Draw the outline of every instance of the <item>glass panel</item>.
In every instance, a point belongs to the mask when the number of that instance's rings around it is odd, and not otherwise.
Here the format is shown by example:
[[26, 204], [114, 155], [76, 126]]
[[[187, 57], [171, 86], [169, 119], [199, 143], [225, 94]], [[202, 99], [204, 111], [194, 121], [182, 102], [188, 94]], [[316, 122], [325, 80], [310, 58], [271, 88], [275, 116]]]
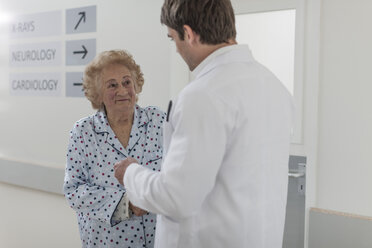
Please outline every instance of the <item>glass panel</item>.
[[294, 79], [294, 63], [295, 41], [295, 18], [296, 10], [293, 9], [289, 10], [285, 10], [265, 12], [242, 14], [236, 15], [237, 40], [239, 44], [248, 44], [252, 52], [255, 59], [271, 70], [287, 88], [293, 95], [294, 89], [293, 83]]

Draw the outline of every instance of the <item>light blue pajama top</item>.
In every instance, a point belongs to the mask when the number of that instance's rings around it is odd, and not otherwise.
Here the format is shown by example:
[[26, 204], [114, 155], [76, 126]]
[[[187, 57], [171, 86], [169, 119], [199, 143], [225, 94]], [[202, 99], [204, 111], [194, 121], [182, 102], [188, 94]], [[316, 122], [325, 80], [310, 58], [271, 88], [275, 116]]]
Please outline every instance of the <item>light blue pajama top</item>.
[[160, 170], [163, 147], [163, 122], [165, 118], [165, 113], [155, 107], [142, 108], [136, 105], [135, 110], [133, 124], [127, 149], [123, 147], [110, 127], [106, 115], [103, 111], [99, 111], [94, 115], [82, 119], [76, 122], [71, 132], [68, 149], [64, 184], [63, 191], [71, 207], [76, 211], [82, 243], [82, 247], [118, 247], [122, 248], [153, 247], [155, 231], [156, 216], [150, 213], [140, 217], [134, 215], [124, 220], [117, 213], [124, 201], [122, 200], [125, 193], [125, 189], [114, 176], [114, 164], [128, 157], [133, 157], [142, 165], [152, 170]]

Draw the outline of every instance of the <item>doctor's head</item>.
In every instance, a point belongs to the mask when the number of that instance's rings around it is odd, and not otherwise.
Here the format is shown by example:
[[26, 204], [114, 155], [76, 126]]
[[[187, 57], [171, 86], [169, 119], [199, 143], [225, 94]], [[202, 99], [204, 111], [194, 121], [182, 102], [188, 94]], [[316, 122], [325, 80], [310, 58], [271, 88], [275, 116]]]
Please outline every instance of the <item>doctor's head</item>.
[[161, 23], [168, 27], [168, 35], [176, 44], [177, 51], [189, 66], [191, 71], [203, 60], [205, 56], [204, 52], [206, 48], [228, 44], [235, 42], [236, 35], [235, 22], [235, 15], [230, 0], [165, 0], [161, 12]]
[[123, 50], [112, 50], [102, 52], [89, 64], [87, 66], [84, 73], [83, 88], [86, 96], [91, 103], [93, 108], [114, 112], [132, 111], [134, 106], [138, 99], [138, 95], [142, 90], [144, 82], [143, 74], [140, 67], [129, 53]]

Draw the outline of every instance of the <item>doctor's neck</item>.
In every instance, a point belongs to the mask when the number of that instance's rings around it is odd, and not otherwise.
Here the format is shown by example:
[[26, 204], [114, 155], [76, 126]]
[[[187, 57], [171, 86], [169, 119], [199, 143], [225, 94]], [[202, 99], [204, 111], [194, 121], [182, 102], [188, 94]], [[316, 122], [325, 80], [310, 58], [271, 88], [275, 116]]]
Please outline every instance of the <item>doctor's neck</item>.
[[190, 71], [192, 71], [201, 63], [211, 54], [217, 50], [221, 48], [229, 46], [238, 44], [236, 40], [235, 39], [231, 39], [226, 42], [213, 45], [200, 43], [195, 51], [195, 60], [194, 66], [188, 66], [190, 67]]

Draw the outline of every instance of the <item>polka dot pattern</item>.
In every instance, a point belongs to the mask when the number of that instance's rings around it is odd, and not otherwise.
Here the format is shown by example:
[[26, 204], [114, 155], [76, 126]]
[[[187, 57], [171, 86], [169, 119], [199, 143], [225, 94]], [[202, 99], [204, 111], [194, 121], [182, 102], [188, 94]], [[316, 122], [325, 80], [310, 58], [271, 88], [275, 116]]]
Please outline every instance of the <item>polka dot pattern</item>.
[[100, 111], [93, 115], [82, 119], [76, 122], [72, 130], [68, 148], [64, 187], [64, 194], [70, 205], [76, 212], [83, 247], [118, 247], [122, 248], [153, 247], [154, 241], [156, 218], [154, 214], [150, 213], [140, 217], [133, 215], [128, 219], [122, 221], [113, 217], [114, 212], [125, 193], [125, 188], [116, 181], [113, 167], [115, 163], [128, 157], [133, 157], [142, 165], [154, 171], [160, 171], [163, 147], [163, 132], [162, 127], [166, 114], [155, 107], [142, 108], [136, 105], [134, 119], [129, 141], [127, 148], [123, 147], [108, 124], [106, 114]]

